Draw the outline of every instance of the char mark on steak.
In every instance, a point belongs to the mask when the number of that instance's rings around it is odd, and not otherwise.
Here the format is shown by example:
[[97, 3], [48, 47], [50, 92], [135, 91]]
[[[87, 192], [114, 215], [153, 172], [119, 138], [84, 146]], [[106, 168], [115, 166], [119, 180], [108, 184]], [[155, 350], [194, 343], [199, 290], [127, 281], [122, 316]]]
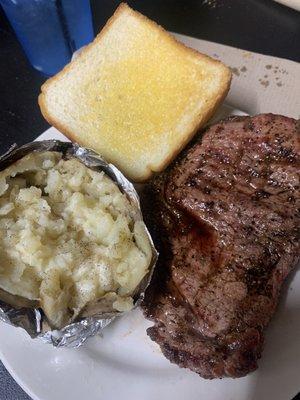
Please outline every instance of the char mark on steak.
[[256, 369], [263, 348], [264, 330], [275, 310], [283, 281], [299, 259], [300, 197], [299, 193], [300, 141], [299, 123], [293, 119], [276, 115], [267, 114], [254, 117], [233, 117], [210, 127], [199, 142], [189, 149], [162, 175], [149, 185], [145, 202], [145, 215], [161, 254], [154, 278], [146, 294], [144, 309], [147, 316], [154, 321], [154, 326], [147, 330], [149, 337], [159, 344], [163, 353], [170, 361], [194, 371], [205, 378], [240, 377]]

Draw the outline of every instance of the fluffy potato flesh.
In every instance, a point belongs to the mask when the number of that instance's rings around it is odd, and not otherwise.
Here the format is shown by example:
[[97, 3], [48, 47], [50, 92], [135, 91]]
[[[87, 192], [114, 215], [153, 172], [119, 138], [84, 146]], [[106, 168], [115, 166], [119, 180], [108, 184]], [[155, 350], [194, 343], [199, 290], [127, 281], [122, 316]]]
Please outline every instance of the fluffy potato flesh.
[[12, 294], [39, 301], [51, 325], [56, 328], [60, 328], [75, 318], [87, 304], [106, 296], [114, 299], [112, 307], [120, 312], [131, 309], [133, 305], [132, 294], [147, 272], [151, 258], [151, 248], [143, 221], [135, 222], [133, 218], [134, 210], [127, 198], [112, 180], [102, 172], [93, 171], [74, 158], [65, 161], [59, 152], [37, 152], [26, 156], [0, 173], [0, 287]]

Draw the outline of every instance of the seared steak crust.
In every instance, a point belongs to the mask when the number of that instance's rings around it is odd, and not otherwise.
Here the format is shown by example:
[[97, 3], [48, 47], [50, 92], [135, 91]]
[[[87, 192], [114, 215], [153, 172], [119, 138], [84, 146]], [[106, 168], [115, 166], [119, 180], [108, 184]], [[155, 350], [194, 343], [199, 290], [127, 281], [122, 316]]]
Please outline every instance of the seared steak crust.
[[178, 161], [148, 187], [145, 214], [161, 254], [153, 281], [147, 292], [144, 307], [147, 316], [154, 321], [154, 326], [148, 329], [148, 335], [159, 344], [165, 356], [179, 366], [189, 368], [205, 378], [240, 377], [256, 369], [263, 348], [264, 330], [275, 310], [283, 281], [299, 259], [300, 196], [299, 191], [300, 151], [300, 135], [299, 124], [296, 120], [276, 115], [267, 114], [254, 117], [232, 117], [209, 128], [204, 135], [201, 143], [196, 143], [182, 155]]

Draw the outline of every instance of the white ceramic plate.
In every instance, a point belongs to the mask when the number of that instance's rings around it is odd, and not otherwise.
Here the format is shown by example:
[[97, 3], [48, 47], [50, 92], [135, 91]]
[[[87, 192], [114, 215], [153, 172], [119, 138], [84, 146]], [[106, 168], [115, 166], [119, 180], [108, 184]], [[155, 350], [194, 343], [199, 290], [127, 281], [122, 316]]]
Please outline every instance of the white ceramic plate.
[[[22, 330], [0, 323], [0, 357], [7, 369], [24, 390], [35, 400], [65, 400], [69, 398], [73, 400], [113, 400], [121, 398], [123, 400], [154, 400], [162, 398], [166, 400], [203, 400], [290, 400], [300, 390], [300, 321], [299, 317], [300, 305], [300, 274], [297, 270], [290, 279], [289, 289], [284, 290], [279, 309], [267, 331], [265, 350], [257, 371], [244, 378], [208, 381], [191, 372], [171, 364], [162, 355], [158, 346], [147, 337], [146, 328], [151, 325], [137, 309], [126, 316], [114, 322], [103, 331], [103, 337], [98, 336], [91, 339], [80, 349], [56, 349], [38, 340], [33, 340]], [[52, 127], [37, 139], [66, 139], [63, 135], [53, 128]], [[218, 117], [231, 113], [243, 115], [240, 111], [223, 106]]]

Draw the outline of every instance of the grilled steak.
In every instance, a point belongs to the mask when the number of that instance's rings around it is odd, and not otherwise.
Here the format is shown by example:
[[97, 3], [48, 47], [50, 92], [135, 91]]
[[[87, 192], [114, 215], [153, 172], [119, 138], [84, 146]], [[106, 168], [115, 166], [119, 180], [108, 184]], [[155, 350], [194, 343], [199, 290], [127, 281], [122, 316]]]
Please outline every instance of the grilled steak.
[[300, 196], [299, 191], [300, 151], [300, 136], [299, 125], [296, 120], [277, 115], [267, 114], [254, 117], [232, 117], [209, 128], [204, 135], [201, 143], [196, 143], [182, 155], [178, 161], [150, 185], [147, 195], [151, 202], [150, 206], [145, 208], [145, 214], [161, 254], [153, 281], [146, 293], [144, 308], [147, 316], [155, 322], [147, 332], [151, 339], [159, 344], [163, 353], [170, 361], [194, 371], [205, 378], [240, 377], [256, 369], [263, 348], [264, 330], [275, 310], [283, 281], [299, 259]]

